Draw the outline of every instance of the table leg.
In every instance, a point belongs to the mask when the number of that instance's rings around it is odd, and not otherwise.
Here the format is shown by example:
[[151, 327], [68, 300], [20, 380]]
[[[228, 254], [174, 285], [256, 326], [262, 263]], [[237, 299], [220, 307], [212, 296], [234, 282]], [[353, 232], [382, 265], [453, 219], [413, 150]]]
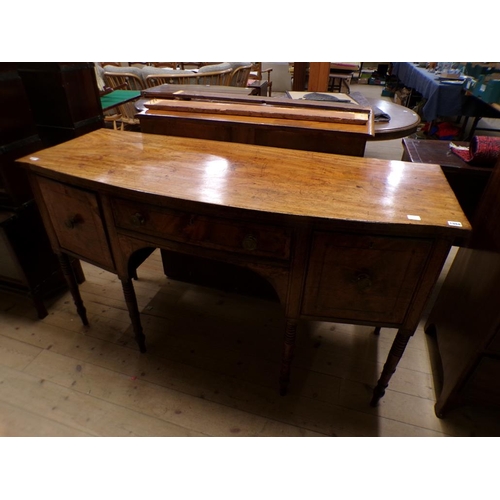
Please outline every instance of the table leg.
[[64, 277], [67, 283], [75, 304], [77, 312], [81, 319], [83, 324], [86, 326], [89, 325], [86, 313], [86, 309], [83, 304], [83, 301], [80, 294], [74, 271], [69, 258], [67, 254], [61, 252], [58, 256], [59, 263], [61, 267]]
[[374, 407], [377, 406], [378, 402], [383, 396], [391, 378], [403, 354], [409, 340], [413, 333], [411, 331], [400, 329], [397, 334], [387, 358], [381, 375], [376, 387], [373, 389], [373, 396], [370, 405]]
[[132, 281], [130, 278], [121, 279], [122, 287], [125, 299], [135, 336], [135, 339], [142, 353], [146, 352], [145, 337], [143, 333], [137, 301]]
[[287, 319], [286, 324], [284, 343], [283, 349], [282, 362], [279, 381], [280, 387], [280, 395], [286, 395], [290, 377], [290, 369], [294, 350], [298, 320]]

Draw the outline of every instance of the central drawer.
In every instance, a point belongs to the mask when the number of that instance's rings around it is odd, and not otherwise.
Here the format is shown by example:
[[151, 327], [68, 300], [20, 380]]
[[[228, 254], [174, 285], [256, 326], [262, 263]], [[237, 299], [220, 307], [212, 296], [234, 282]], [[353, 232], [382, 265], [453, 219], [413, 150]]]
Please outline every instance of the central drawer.
[[288, 261], [290, 254], [291, 229], [264, 224], [232, 220], [170, 209], [119, 199], [114, 199], [111, 201], [116, 227], [127, 230], [150, 235], [178, 242], [209, 248]]

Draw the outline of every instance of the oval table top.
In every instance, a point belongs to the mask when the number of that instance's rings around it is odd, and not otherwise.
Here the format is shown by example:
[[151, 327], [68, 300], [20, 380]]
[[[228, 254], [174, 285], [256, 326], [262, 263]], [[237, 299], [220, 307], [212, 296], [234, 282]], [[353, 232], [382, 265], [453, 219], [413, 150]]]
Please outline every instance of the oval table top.
[[382, 112], [387, 113], [390, 117], [390, 121], [386, 122], [376, 122], [374, 127], [375, 135], [367, 139], [373, 141], [388, 140], [406, 137], [416, 132], [417, 128], [421, 121], [419, 115], [410, 109], [387, 100], [376, 98], [366, 98], [370, 105], [379, 108]]

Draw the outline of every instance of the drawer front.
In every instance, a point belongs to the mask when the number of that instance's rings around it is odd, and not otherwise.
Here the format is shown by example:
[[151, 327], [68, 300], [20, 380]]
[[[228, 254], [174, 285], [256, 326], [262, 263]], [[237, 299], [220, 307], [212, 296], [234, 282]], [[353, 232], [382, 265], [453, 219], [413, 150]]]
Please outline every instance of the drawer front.
[[116, 227], [202, 247], [282, 260], [290, 259], [290, 230], [277, 226], [265, 225], [235, 221], [185, 212], [165, 209], [118, 199], [113, 199], [112, 204]]
[[302, 307], [303, 314], [328, 318], [381, 322], [400, 324], [404, 319], [432, 246], [432, 241], [389, 237], [373, 237], [354, 234], [317, 232], [313, 239]]
[[97, 197], [94, 193], [42, 178], [38, 178], [38, 183], [61, 249], [70, 251], [86, 260], [100, 264], [108, 268], [114, 268], [113, 262], [110, 252]]

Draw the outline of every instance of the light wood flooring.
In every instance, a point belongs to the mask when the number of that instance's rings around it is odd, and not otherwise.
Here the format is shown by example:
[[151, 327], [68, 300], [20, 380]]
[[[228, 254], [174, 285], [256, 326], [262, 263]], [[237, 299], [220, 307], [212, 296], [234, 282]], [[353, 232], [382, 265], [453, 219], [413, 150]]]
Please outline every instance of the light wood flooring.
[[[157, 250], [138, 270], [139, 280], [134, 282], [148, 347], [147, 354], [140, 354], [135, 344], [119, 280], [114, 275], [83, 262], [86, 281], [80, 286], [91, 324], [85, 328], [77, 315], [69, 292], [64, 292], [48, 300], [50, 314], [38, 321], [33, 307], [26, 298], [0, 292], [0, 436], [285, 436], [289, 437], [362, 436], [500, 436], [500, 411], [486, 408], [460, 408], [441, 420], [435, 416], [433, 407], [438, 384], [433, 375], [435, 352], [434, 340], [425, 335], [421, 325], [411, 340], [386, 393], [378, 408], [370, 408], [369, 400], [396, 332], [392, 329], [383, 329], [378, 338], [370, 327], [304, 321], [300, 324], [289, 395], [278, 396], [278, 380], [284, 324], [283, 311], [278, 303], [169, 280], [163, 274], [160, 256]], [[398, 144], [373, 143], [372, 154], [391, 154], [397, 159]]]
[[433, 343], [420, 328], [412, 338], [379, 408], [371, 408], [367, 403], [395, 334], [393, 329], [382, 329], [380, 337], [373, 335], [370, 327], [313, 322], [301, 322], [289, 396], [279, 397], [277, 389], [284, 321], [281, 307], [277, 303], [168, 280], [162, 273], [161, 260], [157, 250], [139, 269], [139, 279], [135, 284], [149, 351], [141, 356], [135, 344], [119, 281], [115, 276], [88, 264], [83, 264], [86, 281], [80, 288], [89, 314], [90, 326], [84, 327], [77, 316], [69, 293], [64, 293], [50, 300], [50, 314], [43, 320], [38, 320], [29, 302], [21, 297], [0, 293], [0, 435], [8, 436], [500, 436], [500, 416], [497, 410], [463, 408], [440, 420], [433, 413], [435, 394], [431, 358]]

